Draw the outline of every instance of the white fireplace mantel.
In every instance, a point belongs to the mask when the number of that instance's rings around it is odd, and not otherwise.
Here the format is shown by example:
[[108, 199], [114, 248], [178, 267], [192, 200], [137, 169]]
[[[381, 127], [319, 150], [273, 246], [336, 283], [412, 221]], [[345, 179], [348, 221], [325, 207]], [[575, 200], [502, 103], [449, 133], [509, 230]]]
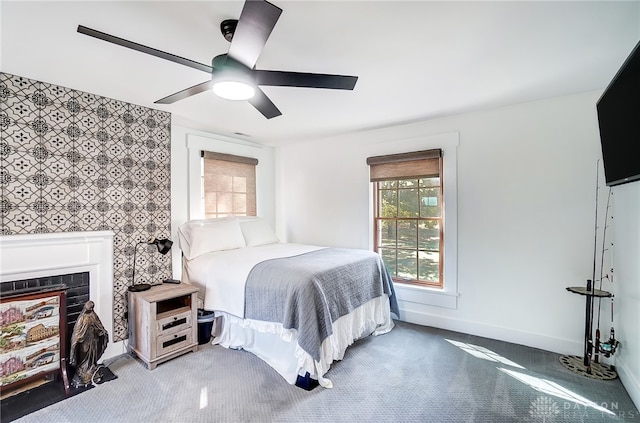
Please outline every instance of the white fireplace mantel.
[[107, 359], [123, 353], [124, 349], [122, 341], [114, 343], [113, 320], [113, 231], [93, 231], [91, 232], [77, 232], [7, 235], [0, 236], [0, 282], [20, 280], [84, 272], [89, 272], [89, 297], [95, 304], [95, 310], [104, 326], [108, 330], [110, 342], [101, 359]]

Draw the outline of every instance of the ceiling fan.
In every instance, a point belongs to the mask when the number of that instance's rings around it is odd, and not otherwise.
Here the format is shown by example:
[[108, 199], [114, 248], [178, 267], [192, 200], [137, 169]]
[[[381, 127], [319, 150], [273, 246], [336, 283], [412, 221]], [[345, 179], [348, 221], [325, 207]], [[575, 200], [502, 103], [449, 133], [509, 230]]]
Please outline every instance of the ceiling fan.
[[223, 37], [231, 42], [228, 53], [219, 55], [213, 58], [211, 66], [204, 64], [79, 25], [76, 31], [80, 33], [199, 70], [210, 73], [211, 79], [175, 93], [156, 101], [155, 104], [169, 104], [211, 89], [221, 97], [238, 100], [247, 100], [263, 115], [268, 119], [281, 115], [280, 111], [258, 86], [278, 86], [353, 90], [358, 77], [352, 76], [255, 69], [255, 65], [265, 45], [283, 10], [264, 0], [246, 0], [238, 20], [224, 20], [220, 26]]

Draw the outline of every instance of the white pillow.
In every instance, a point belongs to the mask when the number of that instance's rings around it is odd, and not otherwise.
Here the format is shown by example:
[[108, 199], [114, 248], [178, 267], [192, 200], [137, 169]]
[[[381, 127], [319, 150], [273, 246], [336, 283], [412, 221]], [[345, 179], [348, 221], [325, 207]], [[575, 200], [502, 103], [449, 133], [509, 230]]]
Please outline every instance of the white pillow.
[[256, 218], [251, 220], [244, 220], [240, 221], [240, 226], [247, 246], [257, 246], [275, 243], [279, 243], [279, 239], [269, 225], [265, 221], [260, 218]]
[[246, 245], [240, 226], [238, 218], [225, 218], [220, 219], [191, 222], [184, 223], [179, 229], [179, 234], [180, 246], [186, 258], [190, 260], [209, 252], [227, 250], [245, 247]]

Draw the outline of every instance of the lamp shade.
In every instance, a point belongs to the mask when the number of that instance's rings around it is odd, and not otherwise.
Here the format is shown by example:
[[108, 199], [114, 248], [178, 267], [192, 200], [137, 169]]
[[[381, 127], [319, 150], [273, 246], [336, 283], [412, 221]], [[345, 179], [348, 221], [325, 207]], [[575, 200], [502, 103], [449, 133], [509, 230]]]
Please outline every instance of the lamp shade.
[[156, 245], [159, 253], [163, 255], [166, 255], [170, 250], [173, 244], [174, 243], [170, 240], [166, 239], [156, 239], [151, 243]]

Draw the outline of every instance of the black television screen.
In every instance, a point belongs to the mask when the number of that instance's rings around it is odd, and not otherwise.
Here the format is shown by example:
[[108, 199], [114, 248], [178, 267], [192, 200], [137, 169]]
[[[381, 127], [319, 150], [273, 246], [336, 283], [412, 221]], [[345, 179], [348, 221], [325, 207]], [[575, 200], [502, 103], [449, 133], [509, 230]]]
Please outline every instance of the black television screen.
[[601, 143], [602, 154], [606, 185], [613, 186], [640, 180], [640, 116], [640, 43], [638, 43], [597, 102], [597, 111]]

